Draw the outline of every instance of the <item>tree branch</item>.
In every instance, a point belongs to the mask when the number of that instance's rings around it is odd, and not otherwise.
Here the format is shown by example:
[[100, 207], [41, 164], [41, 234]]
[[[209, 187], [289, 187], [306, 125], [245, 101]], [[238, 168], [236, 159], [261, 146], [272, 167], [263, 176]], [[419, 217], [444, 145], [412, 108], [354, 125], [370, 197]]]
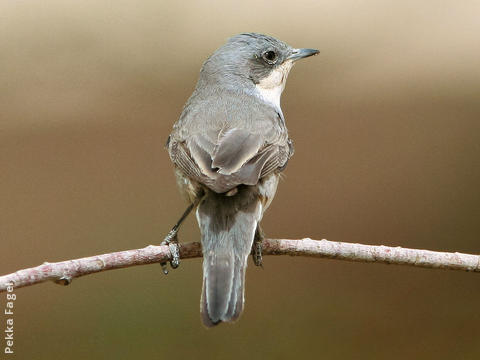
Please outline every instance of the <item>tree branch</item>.
[[[416, 266], [421, 267], [480, 272], [480, 256], [470, 254], [441, 252], [394, 247], [366, 245], [322, 240], [318, 241], [307, 238], [302, 240], [266, 239], [263, 243], [263, 255], [280, 255], [303, 256], [362, 262], [368, 262]], [[75, 278], [98, 272], [138, 265], [143, 265], [171, 260], [171, 255], [168, 246], [155, 246], [151, 245], [144, 248], [118, 252], [53, 263], [45, 263], [39, 266], [22, 270], [0, 277], [0, 292], [5, 291], [10, 284], [17, 288], [32, 285], [50, 280], [60, 284], [67, 285]], [[202, 256], [200, 243], [194, 242], [180, 245], [180, 259], [194, 258]]]

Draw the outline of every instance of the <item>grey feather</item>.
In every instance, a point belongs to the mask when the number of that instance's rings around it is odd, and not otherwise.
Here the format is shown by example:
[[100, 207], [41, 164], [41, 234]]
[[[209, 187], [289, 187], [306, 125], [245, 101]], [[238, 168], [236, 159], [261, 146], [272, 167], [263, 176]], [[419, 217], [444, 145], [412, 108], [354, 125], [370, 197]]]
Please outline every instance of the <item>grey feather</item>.
[[[277, 112], [273, 108], [262, 103], [257, 99], [246, 100], [238, 97], [230, 96], [224, 100], [224, 104], [231, 104], [231, 128], [225, 131], [225, 122], [217, 119], [224, 118], [224, 112], [215, 102], [211, 103], [208, 99], [197, 105], [201, 109], [205, 108], [205, 112], [198, 113], [188, 112], [188, 116], [183, 119], [184, 125], [172, 133], [168, 146], [171, 159], [186, 174], [191, 178], [204, 184], [212, 190], [219, 193], [224, 193], [241, 184], [250, 185], [256, 184], [261, 177], [266, 176], [285, 165], [288, 159], [288, 134]], [[251, 103], [251, 110], [248, 114], [235, 110], [247, 101]], [[250, 116], [254, 116], [255, 122], [251, 122]], [[206, 126], [200, 126], [203, 118]]]
[[233, 321], [240, 315], [243, 309], [244, 295], [244, 281], [247, 262], [251, 249], [257, 224], [260, 220], [262, 215], [262, 205], [256, 188], [244, 187], [234, 197], [226, 197], [210, 191], [197, 209], [197, 218], [201, 229], [203, 254], [204, 258], [203, 267], [204, 276], [201, 305], [202, 318], [206, 326], [212, 326], [220, 322]]
[[213, 153], [213, 161], [211, 166], [214, 168], [219, 168], [218, 173], [225, 175], [229, 175], [236, 172], [249, 160], [257, 153], [264, 141], [262, 135], [254, 134], [247, 130], [235, 128], [229, 130], [223, 134]]

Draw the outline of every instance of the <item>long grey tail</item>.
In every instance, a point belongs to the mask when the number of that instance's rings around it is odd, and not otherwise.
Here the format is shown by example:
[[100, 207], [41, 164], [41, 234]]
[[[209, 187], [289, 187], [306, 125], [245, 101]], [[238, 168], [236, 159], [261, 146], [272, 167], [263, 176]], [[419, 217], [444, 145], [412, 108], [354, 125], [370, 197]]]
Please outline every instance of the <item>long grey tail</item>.
[[260, 200], [251, 187], [243, 187], [235, 196], [227, 196], [209, 192], [197, 209], [197, 219], [202, 233], [203, 261], [203, 286], [201, 300], [201, 309], [202, 319], [205, 326], [211, 327], [222, 322], [234, 321], [239, 317], [243, 309], [245, 272], [255, 233], [262, 212]]

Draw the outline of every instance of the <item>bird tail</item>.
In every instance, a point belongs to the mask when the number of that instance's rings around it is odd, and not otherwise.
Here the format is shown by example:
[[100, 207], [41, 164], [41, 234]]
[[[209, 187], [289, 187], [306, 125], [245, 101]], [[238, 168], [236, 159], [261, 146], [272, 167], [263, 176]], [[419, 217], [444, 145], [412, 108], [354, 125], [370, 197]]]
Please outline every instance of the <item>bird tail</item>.
[[209, 191], [197, 210], [197, 219], [201, 230], [203, 254], [203, 286], [201, 300], [201, 309], [202, 319], [205, 326], [211, 327], [220, 323], [235, 321], [240, 315], [243, 309], [245, 273], [248, 259], [254, 238], [257, 225], [261, 218], [262, 206], [259, 199], [250, 187], [244, 187], [231, 197]]

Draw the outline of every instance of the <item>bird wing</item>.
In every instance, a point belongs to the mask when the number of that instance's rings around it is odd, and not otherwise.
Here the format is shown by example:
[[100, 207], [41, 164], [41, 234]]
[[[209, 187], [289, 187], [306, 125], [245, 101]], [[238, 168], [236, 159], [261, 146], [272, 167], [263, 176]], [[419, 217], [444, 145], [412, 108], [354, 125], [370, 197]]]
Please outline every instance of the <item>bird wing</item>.
[[236, 172], [249, 160], [256, 154], [258, 153], [264, 141], [262, 136], [258, 134], [254, 134], [244, 129], [235, 128], [225, 131], [220, 131], [217, 142], [211, 155], [212, 162], [211, 166], [214, 168], [218, 168], [218, 173], [225, 175], [230, 175]]
[[241, 128], [230, 128], [201, 132], [196, 134], [181, 142], [169, 141], [168, 148], [173, 162], [189, 177], [204, 184], [213, 190], [219, 193], [225, 192], [241, 184], [255, 185], [261, 177], [265, 176], [277, 169], [284, 166], [289, 157], [287, 142], [275, 143], [269, 143], [261, 133], [257, 133]]

